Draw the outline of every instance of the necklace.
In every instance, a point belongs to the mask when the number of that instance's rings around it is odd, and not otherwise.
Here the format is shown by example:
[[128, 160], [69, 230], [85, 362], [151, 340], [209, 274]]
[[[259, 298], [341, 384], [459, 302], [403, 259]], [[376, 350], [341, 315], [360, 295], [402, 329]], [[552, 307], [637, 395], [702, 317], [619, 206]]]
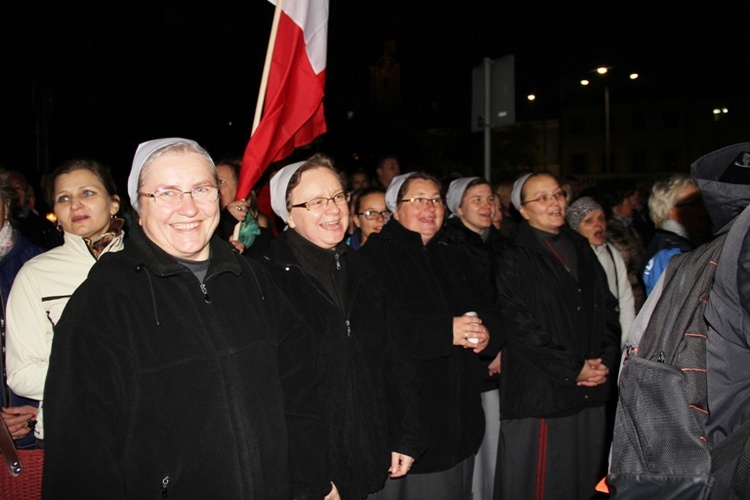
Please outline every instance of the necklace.
[[571, 271], [568, 265], [569, 257], [568, 252], [568, 248], [564, 240], [561, 240], [562, 245], [564, 250], [564, 259], [560, 257], [560, 256], [546, 238], [544, 242], [553, 254], [564, 267], [569, 274]]

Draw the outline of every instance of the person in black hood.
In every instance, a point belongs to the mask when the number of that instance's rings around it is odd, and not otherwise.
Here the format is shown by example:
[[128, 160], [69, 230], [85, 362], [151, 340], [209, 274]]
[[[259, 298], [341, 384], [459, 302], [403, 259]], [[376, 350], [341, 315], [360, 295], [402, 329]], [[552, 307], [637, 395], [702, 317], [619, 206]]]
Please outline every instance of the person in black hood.
[[330, 159], [322, 155], [315, 155], [308, 160], [283, 167], [271, 180], [271, 202], [274, 212], [290, 226], [272, 244], [262, 260], [275, 281], [312, 330], [314, 337], [314, 358], [319, 379], [318, 392], [323, 402], [330, 431], [328, 442], [328, 474], [344, 499], [376, 498], [380, 500], [400, 498], [394, 490], [396, 479], [405, 476], [423, 450], [422, 435], [416, 409], [417, 389], [414, 370], [393, 337], [393, 319], [388, 297], [377, 275], [358, 253], [348, 248], [344, 241], [349, 219], [348, 198]]
[[[706, 348], [708, 403], [710, 412], [706, 425], [706, 438], [710, 446], [715, 447], [750, 418], [750, 380], [747, 375], [750, 364], [750, 261], [750, 141], [719, 149], [704, 156], [691, 165], [691, 175], [700, 190], [716, 236], [726, 235], [704, 316], [709, 327]], [[736, 464], [735, 459], [717, 473], [712, 498], [727, 498], [730, 481]]]

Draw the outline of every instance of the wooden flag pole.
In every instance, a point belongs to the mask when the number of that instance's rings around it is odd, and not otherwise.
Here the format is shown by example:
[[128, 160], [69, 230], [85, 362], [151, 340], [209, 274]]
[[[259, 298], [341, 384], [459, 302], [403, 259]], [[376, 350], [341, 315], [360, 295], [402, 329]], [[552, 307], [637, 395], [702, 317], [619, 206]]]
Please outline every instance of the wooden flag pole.
[[280, 17], [282, 10], [282, 0], [277, 0], [266, 56], [261, 81], [251, 133], [251, 138], [257, 128], [261, 119], [270, 70], [276, 39]]

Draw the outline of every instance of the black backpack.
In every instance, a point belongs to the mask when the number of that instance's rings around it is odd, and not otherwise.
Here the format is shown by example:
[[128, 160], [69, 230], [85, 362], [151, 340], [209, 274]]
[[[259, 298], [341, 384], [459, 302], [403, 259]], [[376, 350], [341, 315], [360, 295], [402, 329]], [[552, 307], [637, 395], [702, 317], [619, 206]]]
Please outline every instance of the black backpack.
[[746, 446], [750, 426], [747, 422], [712, 450], [703, 435], [708, 413], [706, 366], [706, 344], [708, 329], [704, 316], [705, 309], [722, 249], [726, 238], [725, 234], [691, 252], [673, 257], [665, 271], [663, 289], [639, 345], [628, 352], [621, 371], [610, 468], [607, 480], [613, 498], [709, 499], [714, 482], [712, 474], [739, 457], [730, 489], [730, 498], [743, 498], [750, 470], [750, 445]]

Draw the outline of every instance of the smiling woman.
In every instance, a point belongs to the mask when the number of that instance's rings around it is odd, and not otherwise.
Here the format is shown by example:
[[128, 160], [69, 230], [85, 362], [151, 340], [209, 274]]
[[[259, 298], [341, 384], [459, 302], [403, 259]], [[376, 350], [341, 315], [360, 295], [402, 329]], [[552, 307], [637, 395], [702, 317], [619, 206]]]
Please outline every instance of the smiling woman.
[[511, 244], [504, 248], [497, 259], [495, 269], [496, 300], [502, 305], [507, 344], [504, 350], [501, 398], [502, 420], [494, 498], [505, 500], [564, 496], [571, 498], [590, 498], [606, 464], [606, 422], [604, 405], [610, 395], [610, 369], [615, 365], [619, 352], [620, 331], [617, 301], [609, 291], [605, 274], [585, 238], [565, 226], [566, 202], [557, 180], [552, 174], [539, 172], [522, 177], [514, 185], [512, 201], [525, 220], [520, 226]]
[[322, 498], [333, 489], [325, 476], [326, 431], [316, 390], [309, 332], [261, 266], [235, 253], [229, 243], [211, 236], [218, 222], [219, 200], [216, 173], [212, 159], [196, 142], [171, 137], [142, 143], [136, 152], [128, 185], [131, 202], [141, 215], [124, 250], [98, 263], [70, 302], [56, 329], [59, 339], [53, 345], [46, 396], [49, 435], [43, 487], [49, 497], [84, 497], [91, 494], [84, 478], [93, 475], [110, 478], [97, 492], [98, 497], [151, 496], [155, 490], [166, 496], [238, 498]]
[[270, 246], [264, 257], [264, 262], [277, 283], [312, 330], [315, 338], [314, 358], [318, 373], [318, 391], [325, 404], [328, 423], [330, 428], [328, 474], [344, 498], [365, 498], [379, 491], [377, 498], [389, 500], [389, 489], [400, 482], [386, 479], [404, 476], [422, 451], [420, 429], [414, 406], [417, 390], [412, 367], [396, 346], [382, 283], [367, 262], [343, 242], [349, 219], [347, 200], [343, 185], [330, 159], [322, 155], [315, 155], [307, 160], [284, 167], [271, 180], [271, 201], [275, 212], [290, 225]]
[[[411, 360], [417, 372], [421, 390], [416, 398], [419, 420], [425, 430], [428, 451], [415, 463], [412, 473], [398, 483], [399, 493], [411, 500], [448, 500], [471, 497], [474, 456], [480, 446], [485, 428], [480, 392], [487, 370], [480, 360], [480, 353], [494, 359], [501, 344], [499, 311], [491, 305], [491, 289], [487, 274], [482, 275], [465, 247], [447, 239], [442, 229], [445, 210], [439, 182], [427, 173], [415, 172], [395, 177], [386, 192], [386, 203], [393, 216], [379, 233], [372, 235], [361, 251], [370, 261], [385, 284], [387, 295], [392, 304], [390, 317], [402, 350]], [[478, 313], [474, 316], [464, 314], [471, 311]]]

